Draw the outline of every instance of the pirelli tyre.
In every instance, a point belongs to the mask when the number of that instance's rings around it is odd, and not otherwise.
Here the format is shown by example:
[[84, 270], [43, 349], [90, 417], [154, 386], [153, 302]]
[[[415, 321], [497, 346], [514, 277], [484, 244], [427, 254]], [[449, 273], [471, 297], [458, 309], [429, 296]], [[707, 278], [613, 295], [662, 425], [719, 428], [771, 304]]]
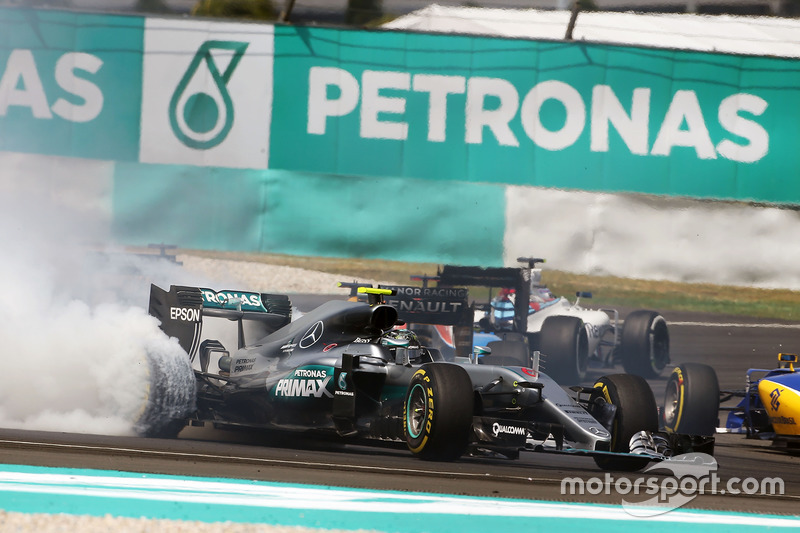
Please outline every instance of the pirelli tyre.
[[[641, 431], [647, 431], [654, 432], [658, 430], [658, 411], [656, 401], [650, 386], [642, 377], [629, 374], [615, 374], [602, 377], [594, 384], [594, 388], [598, 389], [604, 400], [617, 407], [610, 431], [612, 436], [610, 452], [626, 453], [630, 452], [629, 444], [632, 436]], [[598, 466], [607, 470], [637, 471], [645, 467], [650, 459], [642, 458], [603, 456], [596, 456], [595, 461]]]
[[587, 331], [582, 320], [578, 317], [566, 316], [553, 316], [547, 318], [542, 325], [539, 342], [539, 349], [543, 357], [545, 373], [557, 382], [564, 385], [576, 385], [585, 380], [589, 356], [588, 349], [589, 344]]
[[715, 434], [719, 412], [719, 402], [720, 398], [718, 378], [713, 368], [707, 365], [696, 363], [683, 363], [673, 369], [666, 384], [663, 411], [665, 431], [678, 434], [710, 436]]
[[473, 413], [473, 391], [471, 379], [465, 369], [457, 365], [443, 362], [425, 364], [415, 372], [409, 384], [405, 398], [403, 428], [407, 446], [414, 455], [429, 460], [450, 461], [459, 458], [466, 450], [471, 429]]
[[630, 313], [625, 319], [622, 330], [620, 349], [623, 366], [627, 373], [639, 375], [647, 379], [658, 377], [670, 361], [669, 348], [669, 334], [666, 320], [658, 312], [647, 310], [638, 310]]
[[196, 380], [188, 356], [180, 353], [171, 353], [161, 354], [148, 352], [146, 356], [147, 376], [147, 386], [139, 413], [133, 428], [140, 436], [163, 438], [175, 438], [185, 425], [188, 418], [194, 413], [196, 404]]

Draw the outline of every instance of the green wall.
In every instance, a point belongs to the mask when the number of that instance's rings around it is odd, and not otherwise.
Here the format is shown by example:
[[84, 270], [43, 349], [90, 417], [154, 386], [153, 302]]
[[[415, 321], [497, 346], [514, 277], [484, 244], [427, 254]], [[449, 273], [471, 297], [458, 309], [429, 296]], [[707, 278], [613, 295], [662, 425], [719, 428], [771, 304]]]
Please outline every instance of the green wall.
[[137, 17], [106, 16], [21, 9], [0, 9], [0, 137], [0, 150], [121, 161], [137, 161], [139, 151], [139, 123], [141, 111], [141, 101], [144, 19]]
[[549, 41], [335, 29], [87, 14], [49, 10], [0, 8], [0, 151], [110, 161], [113, 165], [113, 232], [121, 243], [171, 242], [186, 247], [497, 265], [502, 263], [507, 187], [516, 185], [568, 189], [800, 204], [800, 60]]
[[[280, 143], [272, 142], [270, 167], [358, 175], [391, 175], [439, 180], [486, 182], [612, 192], [627, 191], [653, 194], [795, 203], [800, 202], [800, 157], [796, 148], [800, 133], [800, 63], [796, 60], [648, 49], [576, 42], [523, 41], [494, 38], [276, 27], [274, 132], [280, 132]], [[322, 155], [309, 161], [304, 152]]]
[[113, 203], [115, 216], [114, 233], [126, 243], [145, 245], [158, 235], [158, 242], [177, 242], [186, 247], [233, 251], [267, 251], [287, 254], [350, 257], [372, 257], [403, 261], [456, 261], [468, 259], [483, 264], [496, 264], [503, 252], [504, 204], [504, 186], [463, 183], [456, 186], [437, 182], [377, 177], [349, 177], [279, 171], [263, 171], [122, 163], [117, 165]]

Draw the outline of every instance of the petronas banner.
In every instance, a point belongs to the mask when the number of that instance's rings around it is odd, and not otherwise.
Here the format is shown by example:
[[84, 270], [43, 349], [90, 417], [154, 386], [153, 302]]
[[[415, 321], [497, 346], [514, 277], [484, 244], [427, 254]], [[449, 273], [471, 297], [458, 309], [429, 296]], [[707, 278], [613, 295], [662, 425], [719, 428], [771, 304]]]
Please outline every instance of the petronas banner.
[[273, 84], [273, 27], [269, 25], [213, 23], [195, 20], [148, 19], [145, 25], [141, 141], [140, 161], [147, 163], [170, 163], [237, 168], [264, 169], [268, 166], [270, 139], [270, 118]]
[[285, 171], [319, 175], [467, 182], [790, 203], [800, 203], [800, 60], [728, 55], [571, 42], [557, 42], [216, 22], [193, 19], [151, 19], [7, 8], [0, 11], [0, 150], [147, 164]]
[[[272, 132], [280, 131], [280, 148], [273, 142], [270, 167], [341, 174], [386, 175], [605, 191], [628, 191], [666, 195], [800, 203], [800, 64], [799, 60], [715, 54], [569, 42], [548, 42], [475, 37], [277, 27], [276, 31], [275, 86]], [[303, 153], [317, 154], [311, 161]]]
[[46, 10], [0, 9], [0, 150], [109, 160], [134, 161], [138, 159], [139, 124], [141, 107], [143, 19], [136, 17], [113, 17], [59, 12]]

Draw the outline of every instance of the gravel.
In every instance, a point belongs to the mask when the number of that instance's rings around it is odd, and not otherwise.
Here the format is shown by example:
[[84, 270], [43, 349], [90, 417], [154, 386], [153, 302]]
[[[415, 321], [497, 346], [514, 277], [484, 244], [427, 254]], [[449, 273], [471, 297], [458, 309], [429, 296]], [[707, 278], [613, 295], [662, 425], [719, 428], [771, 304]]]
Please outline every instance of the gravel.
[[380, 281], [349, 277], [299, 268], [273, 265], [255, 262], [212, 259], [183, 254], [179, 254], [176, 259], [182, 262], [185, 270], [194, 275], [217, 280], [223, 280], [238, 285], [234, 287], [214, 287], [218, 289], [238, 289], [266, 293], [339, 294], [345, 294], [344, 289], [336, 287], [339, 281], [354, 281], [376, 285]]

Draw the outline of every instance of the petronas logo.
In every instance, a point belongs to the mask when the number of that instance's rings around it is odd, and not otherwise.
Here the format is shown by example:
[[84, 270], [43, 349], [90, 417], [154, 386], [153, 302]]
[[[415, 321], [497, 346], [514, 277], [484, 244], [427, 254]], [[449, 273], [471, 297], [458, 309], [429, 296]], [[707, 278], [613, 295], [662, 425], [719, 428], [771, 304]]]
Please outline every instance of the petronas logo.
[[[179, 82], [171, 98], [169, 108], [170, 125], [177, 138], [188, 147], [200, 150], [208, 149], [218, 145], [225, 139], [234, 123], [234, 113], [232, 99], [226, 86], [250, 43], [233, 41], [207, 41], [200, 46], [186, 71]], [[229, 59], [227, 65], [223, 64], [225, 58]], [[213, 83], [208, 82], [209, 78]]]

